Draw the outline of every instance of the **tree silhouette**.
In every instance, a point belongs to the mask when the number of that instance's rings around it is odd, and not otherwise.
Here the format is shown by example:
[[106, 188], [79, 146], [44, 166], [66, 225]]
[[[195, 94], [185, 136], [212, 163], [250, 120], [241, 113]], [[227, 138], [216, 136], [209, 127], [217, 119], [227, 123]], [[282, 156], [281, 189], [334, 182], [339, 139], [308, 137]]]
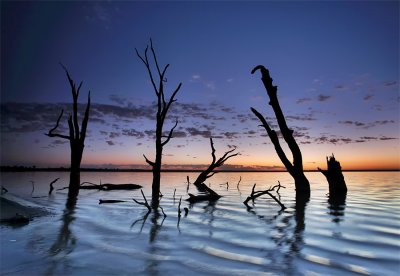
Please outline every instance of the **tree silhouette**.
[[69, 140], [70, 144], [71, 154], [71, 158], [70, 179], [68, 197], [73, 198], [77, 196], [79, 192], [80, 180], [80, 168], [84, 147], [84, 145], [89, 117], [90, 107], [90, 90], [88, 96], [88, 102], [86, 108], [84, 117], [82, 121], [81, 130], [78, 121], [78, 99], [80, 90], [83, 82], [80, 82], [77, 88], [75, 83], [72, 79], [66, 67], [61, 64], [62, 68], [64, 69], [68, 79], [71, 89], [73, 101], [73, 113], [69, 116], [68, 121], [69, 131], [69, 135], [65, 135], [53, 132], [57, 130], [60, 121], [63, 115], [64, 110], [62, 110], [57, 120], [55, 127], [49, 130], [49, 131], [46, 135], [50, 137], [55, 137], [64, 139]]
[[279, 103], [277, 96], [277, 86], [273, 86], [272, 82], [273, 80], [270, 76], [268, 69], [261, 65], [257, 65], [251, 72], [253, 74], [258, 70], [260, 70], [262, 75], [262, 80], [270, 100], [269, 105], [271, 105], [274, 111], [281, 132], [284, 139], [288, 145], [293, 157], [293, 165], [286, 156], [286, 155], [281, 146], [276, 131], [272, 130], [263, 116], [255, 109], [251, 108], [252, 111], [257, 117], [261, 121], [262, 125], [266, 130], [272, 142], [279, 157], [289, 173], [295, 179], [296, 195], [310, 196], [310, 187], [308, 179], [304, 175], [302, 160], [302, 155], [300, 149], [293, 136], [293, 130], [289, 129]]
[[224, 153], [224, 155], [217, 160], [215, 153], [215, 149], [212, 137], [210, 137], [210, 143], [212, 151], [211, 153], [212, 157], [212, 161], [208, 168], [200, 173], [199, 175], [193, 184], [196, 186], [200, 185], [205, 182], [208, 178], [212, 177], [213, 175], [217, 173], [218, 172], [214, 170], [221, 166], [229, 159], [235, 156], [239, 155], [239, 153], [233, 153], [236, 149], [236, 147]]
[[329, 157], [330, 158], [326, 157], [327, 165], [327, 170], [324, 170], [318, 167], [318, 169], [327, 179], [329, 186], [329, 192], [331, 197], [338, 195], [340, 196], [347, 193], [347, 188], [343, 174], [341, 169], [340, 162], [336, 160], [333, 154]]
[[[181, 87], [182, 83], [179, 84], [168, 100], [165, 99], [164, 88], [164, 82], [166, 82], [165, 74], [170, 64], [167, 64], [161, 71], [153, 46], [151, 38], [150, 40], [150, 47], [155, 65], [156, 69], [156, 73], [154, 74], [151, 69], [150, 63], [147, 55], [149, 46], [147, 46], [144, 52], [144, 56], [140, 55], [136, 48], [135, 50], [137, 55], [144, 64], [147, 70], [153, 88], [157, 98], [156, 128], [156, 138], [155, 145], [156, 151], [155, 162], [151, 161], [144, 155], [143, 155], [146, 161], [152, 168], [153, 175], [152, 188], [152, 208], [157, 210], [159, 203], [160, 186], [161, 174], [161, 170], [163, 147], [169, 142], [178, 123], [177, 119], [174, 125], [169, 131], [167, 135], [163, 135], [163, 131], [164, 123], [171, 105], [175, 101], [175, 97]], [[158, 79], [158, 86], [156, 85], [156, 81], [153, 75], [157, 75]]]

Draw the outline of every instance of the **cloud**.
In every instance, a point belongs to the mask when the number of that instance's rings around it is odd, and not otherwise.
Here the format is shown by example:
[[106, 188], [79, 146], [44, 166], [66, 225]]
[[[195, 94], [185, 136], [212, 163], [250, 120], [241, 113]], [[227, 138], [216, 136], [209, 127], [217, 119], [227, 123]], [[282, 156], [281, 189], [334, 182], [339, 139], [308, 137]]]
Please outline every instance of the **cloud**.
[[363, 99], [365, 101], [367, 101], [373, 98], [373, 95], [372, 94], [368, 94], [364, 96]]
[[384, 82], [383, 85], [386, 87], [392, 87], [396, 86], [398, 82], [396, 81], [386, 81], [388, 82]]
[[224, 136], [228, 139], [230, 139], [239, 138], [237, 137], [238, 133], [236, 132], [225, 132], [223, 133], [220, 134]]
[[347, 120], [345, 121], [340, 121], [337, 123], [348, 125], [352, 125], [366, 129], [372, 128], [377, 126], [391, 124], [395, 123], [395, 121], [393, 120], [378, 120], [373, 122], [365, 123], [357, 121]]
[[189, 127], [190, 128], [186, 128], [186, 131], [192, 136], [202, 136], [204, 138], [209, 138], [213, 135], [211, 135], [211, 131], [207, 130], [199, 130], [195, 128]]
[[309, 101], [311, 101], [311, 98], [306, 98], [308, 97], [304, 98], [301, 98], [296, 101], [297, 104], [299, 104]]
[[107, 140], [106, 143], [110, 146], [114, 146], [115, 144], [113, 141], [109, 140]]
[[328, 95], [326, 95], [321, 94], [317, 96], [317, 100], [321, 102], [326, 101], [332, 97]]
[[131, 137], [135, 137], [139, 139], [146, 137], [144, 136], [146, 135], [142, 132], [138, 131], [134, 129], [123, 129], [122, 131], [122, 135]]

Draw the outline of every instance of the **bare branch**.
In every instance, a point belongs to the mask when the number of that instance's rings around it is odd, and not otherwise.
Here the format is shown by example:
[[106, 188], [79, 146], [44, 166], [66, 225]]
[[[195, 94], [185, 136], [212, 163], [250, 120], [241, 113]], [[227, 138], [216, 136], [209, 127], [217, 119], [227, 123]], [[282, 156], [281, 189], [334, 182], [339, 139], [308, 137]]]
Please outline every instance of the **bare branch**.
[[90, 92], [89, 90], [88, 97], [88, 101], [85, 113], [84, 118], [82, 122], [82, 125], [80, 138], [82, 142], [84, 142], [86, 135], [87, 127], [89, 118], [90, 104], [91, 103], [90, 98]]
[[144, 194], [142, 189], [141, 188], [141, 193], [145, 201], [144, 203], [142, 202], [137, 201], [136, 199], [132, 198], [132, 200], [138, 204], [145, 206], [149, 211], [150, 213], [151, 209], [151, 208], [147, 201], [147, 200]]
[[159, 67], [157, 58], [155, 52], [154, 48], [153, 47], [152, 39], [150, 37], [150, 46], [153, 56], [153, 58], [155, 62], [156, 68], [161, 80], [162, 80], [162, 74]]
[[240, 175], [240, 178], [237, 184], [237, 189], [239, 189], [239, 185], [242, 179]]
[[49, 185], [50, 186], [49, 193], [47, 194], [51, 195], [51, 194], [54, 189], [53, 184], [59, 180], [59, 178], [57, 178], [53, 180]]
[[153, 167], [155, 166], [155, 163], [151, 161], [143, 154], [144, 157], [147, 163]]
[[211, 153], [212, 157], [212, 163], [210, 164], [215, 164], [216, 160], [215, 152], [216, 152], [213, 141], [212, 137], [210, 137], [210, 143], [212, 151]]
[[255, 109], [251, 107], [251, 110], [257, 117], [261, 122], [266, 131], [269, 136], [271, 141], [274, 145], [276, 151], [278, 155], [282, 162], [285, 166], [288, 171], [291, 172], [293, 171], [293, 166], [286, 156], [279, 142], [276, 132], [270, 128], [267, 122], [263, 116]]
[[60, 134], [53, 133], [53, 131], [54, 131], [58, 128], [60, 120], [63, 114], [63, 110], [61, 110], [61, 112], [57, 120], [55, 127], [50, 130], [49, 131], [46, 135], [50, 137], [57, 137], [69, 140], [71, 139], [70, 136], [68, 136]]
[[253, 208], [248, 205], [248, 201], [253, 200], [253, 201], [257, 198], [263, 195], [267, 194], [276, 202], [280, 205], [281, 209], [282, 210], [286, 209], [286, 208], [283, 203], [281, 203], [279, 199], [274, 196], [271, 192], [274, 191], [275, 188], [278, 187], [278, 189], [276, 192], [279, 196], [279, 192], [278, 192], [281, 186], [280, 182], [278, 182], [279, 184], [273, 187], [266, 190], [260, 191], [255, 191], [255, 188], [256, 184], [253, 185], [252, 191], [250, 195], [246, 199], [243, 203], [250, 209]]
[[173, 132], [176, 127], [178, 123], [178, 120], [176, 120], [175, 124], [171, 129], [168, 135], [166, 140], [163, 142], [162, 141], [162, 146], [166, 145], [170, 140], [172, 138]]
[[177, 100], [174, 99], [177, 93], [181, 87], [182, 85], [182, 83], [179, 83], [178, 87], [175, 90], [171, 96], [167, 104], [163, 109], [162, 116], [163, 120], [164, 120], [167, 113], [169, 109], [171, 104]]
[[144, 52], [144, 58], [139, 54], [137, 49], [135, 48], [136, 53], [137, 55], [141, 60], [144, 64], [148, 72], [148, 74], [150, 78], [153, 88], [157, 96], [159, 95], [159, 92], [156, 86], [154, 79], [153, 74], [151, 70], [147, 55], [148, 47], [147, 45]]

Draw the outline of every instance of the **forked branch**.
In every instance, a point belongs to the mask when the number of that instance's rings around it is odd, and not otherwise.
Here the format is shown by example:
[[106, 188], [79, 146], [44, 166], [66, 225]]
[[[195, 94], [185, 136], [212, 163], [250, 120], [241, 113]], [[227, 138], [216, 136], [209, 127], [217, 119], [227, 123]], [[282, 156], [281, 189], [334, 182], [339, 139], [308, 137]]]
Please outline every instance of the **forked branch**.
[[212, 137], [210, 137], [211, 153], [212, 157], [212, 161], [208, 168], [202, 172], [200, 174], [197, 178], [193, 184], [196, 186], [198, 186], [203, 183], [209, 178], [213, 176], [213, 175], [218, 172], [214, 170], [221, 166], [229, 159], [240, 154], [241, 153], [233, 153], [236, 149], [236, 147], [224, 153], [224, 155], [217, 160], [215, 153], [216, 152], [213, 141]]
[[252, 207], [249, 206], [248, 203], [251, 199], [253, 201], [257, 198], [266, 194], [268, 195], [276, 202], [280, 205], [281, 209], [282, 210], [286, 209], [286, 208], [282, 202], [274, 195], [272, 193], [275, 189], [276, 188], [278, 189], [275, 191], [280, 198], [279, 191], [280, 188], [286, 188], [282, 186], [278, 180], [278, 184], [266, 190], [260, 191], [255, 191], [255, 188], [256, 184], [253, 185], [252, 191], [250, 195], [246, 199], [243, 203], [245, 204], [247, 208], [251, 209]]

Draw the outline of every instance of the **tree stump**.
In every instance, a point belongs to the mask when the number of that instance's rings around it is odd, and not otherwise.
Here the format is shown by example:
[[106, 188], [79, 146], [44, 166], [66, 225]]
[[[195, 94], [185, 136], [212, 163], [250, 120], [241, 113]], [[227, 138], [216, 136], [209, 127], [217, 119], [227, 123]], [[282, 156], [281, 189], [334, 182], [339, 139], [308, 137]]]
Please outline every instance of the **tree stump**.
[[329, 191], [330, 195], [346, 194], [347, 192], [347, 188], [339, 161], [336, 160], [333, 154], [332, 155], [332, 156], [326, 158], [327, 160], [327, 170], [323, 170], [319, 168], [318, 169], [327, 179], [329, 186]]

